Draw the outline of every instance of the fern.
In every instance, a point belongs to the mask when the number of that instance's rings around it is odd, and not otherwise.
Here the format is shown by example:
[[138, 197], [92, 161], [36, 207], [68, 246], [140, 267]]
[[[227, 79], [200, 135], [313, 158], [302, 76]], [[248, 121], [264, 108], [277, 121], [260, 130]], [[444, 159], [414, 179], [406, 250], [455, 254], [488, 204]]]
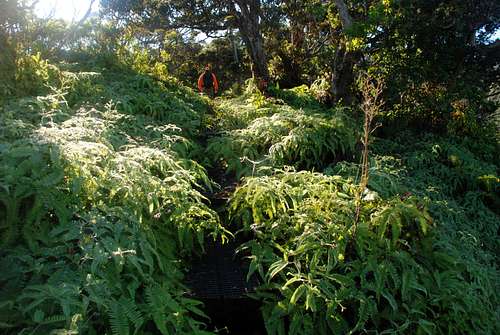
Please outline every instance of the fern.
[[[4, 106], [0, 115], [0, 228], [3, 250], [0, 263], [12, 271], [2, 271], [0, 278], [0, 322], [12, 332], [21, 331], [37, 334], [110, 332], [139, 334], [156, 320], [163, 332], [202, 333], [203, 324], [192, 317], [204, 315], [191, 301], [180, 299], [185, 291], [180, 282], [182, 275], [179, 259], [202, 249], [205, 235], [210, 234], [215, 238], [226, 234], [215, 211], [211, 209], [202, 193], [213, 186], [204, 168], [191, 158], [196, 147], [193, 138], [199, 131], [207, 103], [189, 90], [178, 85], [166, 85], [144, 73], [139, 75], [129, 72], [117, 73], [73, 72], [57, 72], [59, 82], [49, 87], [45, 95], [18, 100], [14, 99]], [[167, 301], [170, 311], [162, 309], [152, 312], [148, 307], [145, 286], [156, 287], [166, 280], [170, 284], [162, 288], [161, 294], [173, 297]], [[168, 317], [172, 312], [179, 312], [179, 318]]]
[[127, 315], [125, 309], [126, 308], [121, 302], [117, 301], [111, 301], [110, 305], [110, 309], [108, 313], [109, 317], [110, 325], [114, 335], [130, 335], [130, 329]]
[[[301, 334], [327, 334], [336, 331], [350, 333], [381, 330], [395, 332], [410, 329], [421, 332], [438, 332], [453, 328], [455, 332], [472, 331], [494, 333], [495, 324], [475, 322], [475, 318], [494, 317], [494, 308], [488, 302], [493, 291], [483, 281], [483, 290], [473, 293], [473, 283], [456, 280], [472, 274], [464, 268], [464, 259], [454, 257], [451, 264], [437, 260], [442, 257], [436, 245], [438, 235], [436, 219], [432, 217], [429, 201], [412, 195], [395, 196], [384, 199], [373, 197], [363, 202], [360, 225], [354, 238], [350, 229], [354, 214], [355, 184], [350, 180], [318, 173], [286, 171], [275, 171], [274, 175], [245, 178], [244, 182], [235, 192], [230, 203], [230, 217], [242, 230], [255, 233], [255, 240], [246, 243], [241, 249], [251, 254], [250, 272], [259, 272], [265, 283], [256, 294], [265, 302], [264, 315], [269, 333], [280, 333], [286, 319], [292, 320], [287, 332]], [[492, 278], [477, 274], [491, 284]], [[297, 322], [311, 318], [311, 323], [305, 322]], [[434, 283], [438, 277], [440, 289]]]
[[239, 98], [232, 101], [223, 103], [218, 107], [222, 109], [220, 118], [233, 118], [242, 122], [229, 127], [237, 128], [222, 133], [222, 136], [215, 137], [209, 141], [207, 151], [214, 161], [224, 161], [227, 165], [227, 172], [235, 172], [237, 176], [255, 174], [255, 165], [269, 165], [279, 167], [290, 165], [303, 169], [322, 168], [336, 161], [353, 153], [354, 146], [357, 140], [358, 132], [353, 122], [342, 109], [327, 111], [320, 109], [312, 109], [304, 110], [269, 102], [263, 107], [242, 106]]
[[134, 327], [135, 330], [134, 333], [138, 333], [144, 323], [144, 319], [141, 312], [138, 308], [136, 303], [134, 300], [128, 299], [121, 297], [119, 301], [118, 302], [121, 306], [124, 311], [125, 314], [130, 322]]
[[146, 287], [146, 295], [148, 307], [148, 311], [152, 317], [153, 320], [158, 330], [163, 334], [170, 334], [170, 333], [166, 326], [167, 324], [166, 303], [166, 299], [165, 293], [160, 286], [155, 286], [151, 287]]

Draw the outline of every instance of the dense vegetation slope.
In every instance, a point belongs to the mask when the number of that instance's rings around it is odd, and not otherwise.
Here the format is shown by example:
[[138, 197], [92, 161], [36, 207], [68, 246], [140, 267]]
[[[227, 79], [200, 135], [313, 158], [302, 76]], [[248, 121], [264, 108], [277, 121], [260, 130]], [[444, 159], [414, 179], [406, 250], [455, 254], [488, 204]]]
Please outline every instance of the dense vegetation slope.
[[[374, 144], [368, 188], [364, 190], [359, 223], [353, 224], [356, 213], [360, 154], [354, 150], [359, 133], [354, 121], [347, 116], [353, 111], [342, 109], [328, 110], [314, 103], [305, 86], [275, 93], [280, 99], [259, 100], [259, 93], [220, 103], [220, 124], [227, 127], [222, 120], [230, 120], [234, 128], [215, 141], [216, 157], [227, 163], [228, 169], [245, 176], [229, 202], [232, 223], [255, 237], [240, 248], [251, 254], [250, 273], [258, 272], [264, 283], [255, 296], [263, 301], [263, 313], [269, 334], [336, 334], [369, 332], [434, 334], [449, 333], [471, 333], [492, 334], [499, 331], [498, 299], [498, 265], [499, 193], [498, 162], [495, 157], [496, 147], [492, 142], [404, 132], [390, 139], [377, 139]], [[234, 156], [250, 158], [234, 165]]]
[[[202, 252], [206, 237], [221, 243], [231, 236], [202, 194], [217, 186], [210, 180], [205, 167], [219, 168], [238, 178], [238, 185], [228, 204], [231, 229], [251, 237], [240, 249], [250, 255], [249, 275], [258, 273], [263, 283], [254, 296], [260, 300], [268, 334], [408, 333], [431, 334], [495, 334], [500, 332], [498, 263], [499, 187], [496, 145], [464, 138], [450, 138], [406, 132], [390, 139], [376, 138], [371, 157], [370, 181], [361, 202], [357, 202], [360, 123], [350, 108], [328, 108], [315, 101], [306, 85], [290, 90], [276, 90], [270, 99], [250, 86], [243, 95], [209, 101], [180, 85], [159, 66], [140, 67], [60, 64], [59, 68], [33, 56], [25, 64], [24, 93], [6, 100], [0, 110], [0, 253], [0, 327], [5, 334], [131, 334], [208, 334], [202, 305], [189, 297], [183, 279], [191, 254]], [[208, 131], [212, 134], [205, 147], [198, 137]], [[357, 224], [353, 224], [357, 206], [362, 210]]]
[[47, 334], [56, 329], [63, 333], [125, 334], [156, 329], [163, 333], [199, 333], [201, 322], [195, 321], [194, 316], [203, 316], [198, 302], [188, 298], [181, 279], [186, 265], [181, 260], [193, 252], [202, 250], [204, 238], [210, 234], [213, 238], [225, 236], [217, 215], [209, 206], [200, 192], [212, 186], [203, 167], [190, 158], [197, 146], [192, 137], [201, 131], [207, 103], [189, 90], [170, 82], [168, 87], [159, 81], [124, 68], [99, 72], [64, 71], [33, 58], [33, 76], [38, 71], [47, 79], [35, 78], [39, 88], [33, 88], [39, 95], [12, 99], [2, 106], [0, 122], [0, 178], [1, 258], [0, 325], [6, 333]]

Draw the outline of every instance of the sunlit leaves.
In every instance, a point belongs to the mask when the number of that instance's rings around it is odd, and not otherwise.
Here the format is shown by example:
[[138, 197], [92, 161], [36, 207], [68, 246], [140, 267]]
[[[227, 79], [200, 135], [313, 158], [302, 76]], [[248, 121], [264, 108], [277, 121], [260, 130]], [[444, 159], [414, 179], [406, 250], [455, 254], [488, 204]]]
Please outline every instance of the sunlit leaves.
[[[264, 315], [267, 329], [272, 334], [281, 334], [287, 321], [291, 320], [287, 329], [289, 334], [329, 334], [333, 332], [347, 333], [371, 330], [393, 332], [415, 329], [423, 333], [452, 328], [457, 331], [479, 329], [492, 333], [495, 325], [486, 323], [479, 325], [470, 313], [484, 320], [491, 318], [494, 313], [488, 302], [493, 292], [488, 283], [479, 291], [473, 292], [475, 284], [459, 279], [473, 274], [464, 271], [462, 260], [456, 256], [448, 257], [439, 250], [446, 241], [436, 241], [436, 222], [430, 215], [429, 202], [413, 195], [404, 194], [365, 201], [356, 237], [352, 233], [355, 184], [338, 176], [328, 176], [318, 173], [286, 171], [275, 171], [274, 174], [245, 178], [243, 184], [235, 192], [231, 200], [231, 215], [235, 223], [241, 225], [242, 230], [254, 232], [255, 239], [245, 244], [244, 250], [250, 252], [250, 274], [258, 272], [266, 284], [261, 286], [257, 294], [265, 302]], [[480, 273], [473, 275], [484, 284], [492, 279], [483, 266]], [[435, 242], [442, 245], [435, 250]], [[392, 179], [395, 175], [384, 177]]]
[[[146, 76], [106, 76], [102, 74], [63, 72], [61, 88], [51, 87], [49, 95], [10, 102], [0, 116], [0, 124], [5, 126], [0, 133], [0, 224], [3, 252], [0, 262], [13, 270], [0, 276], [1, 284], [8, 283], [0, 292], [0, 328], [24, 329], [34, 334], [46, 334], [52, 331], [64, 333], [108, 332], [116, 334], [142, 333], [145, 323], [154, 322], [159, 331], [166, 334], [201, 332], [202, 324], [191, 316], [204, 314], [197, 308], [198, 302], [183, 297], [185, 290], [180, 281], [179, 259], [202, 247], [205, 236], [210, 233], [214, 238], [224, 234], [217, 213], [209, 208], [201, 191], [212, 186], [203, 167], [189, 158], [194, 144], [185, 134], [197, 132], [204, 106], [194, 109], [192, 104], [199, 100], [188, 90], [171, 84], [172, 89], [159, 88], [156, 81]], [[121, 96], [114, 101], [105, 100], [115, 96], [117, 87], [126, 92], [131, 100], [141, 97], [144, 88], [157, 89], [146, 100], [154, 104], [166, 97], [166, 103], [174, 102], [180, 111], [167, 115], [172, 124], [160, 123], [161, 115], [153, 115], [157, 107], [161, 114], [169, 107], [163, 105], [150, 109], [141, 102], [137, 109], [123, 111], [120, 105], [124, 100]], [[94, 108], [81, 106], [92, 102]]]

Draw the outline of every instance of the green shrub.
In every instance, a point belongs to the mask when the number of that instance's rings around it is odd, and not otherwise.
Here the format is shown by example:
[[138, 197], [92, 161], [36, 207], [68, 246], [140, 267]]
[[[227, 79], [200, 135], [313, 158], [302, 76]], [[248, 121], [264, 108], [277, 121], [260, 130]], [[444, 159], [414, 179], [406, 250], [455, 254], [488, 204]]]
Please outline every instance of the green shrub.
[[356, 185], [338, 176], [328, 176], [306, 172], [279, 172], [271, 176], [246, 178], [231, 199], [230, 207], [232, 220], [244, 231], [253, 233], [255, 238], [241, 247], [241, 251], [249, 254], [251, 274], [257, 271], [264, 282], [255, 296], [264, 302], [263, 312], [268, 334], [328, 334], [368, 332], [401, 333], [496, 333], [499, 329], [495, 277], [495, 271], [491, 268], [459, 258], [459, 249], [437, 237], [437, 227], [442, 224], [431, 219], [428, 200], [409, 195], [382, 199], [371, 191], [365, 194], [360, 222], [355, 234], [352, 226], [355, 210], [355, 195]]
[[[115, 85], [119, 85], [133, 97], [141, 95], [142, 88], [133, 80], [121, 85], [114, 76], [83, 73], [63, 73], [64, 85], [52, 88], [48, 95], [11, 101], [2, 107], [0, 141], [0, 265], [4, 270], [0, 276], [0, 332], [40, 334], [56, 333], [109, 334], [145, 333], [155, 331], [164, 334], [203, 334], [204, 322], [208, 320], [200, 309], [200, 302], [188, 298], [182, 280], [184, 268], [180, 262], [193, 253], [202, 251], [205, 237], [225, 238], [225, 231], [216, 212], [210, 208], [201, 192], [212, 187], [203, 167], [188, 157], [194, 144], [184, 134], [197, 132], [189, 126], [199, 123], [202, 111], [197, 110], [185, 117], [169, 116], [173, 124], [164, 124], [158, 118], [135, 111], [123, 114], [116, 107], [116, 102], [107, 100], [113, 94]], [[189, 97], [179, 102], [187, 109], [195, 98]], [[180, 88], [171, 96], [180, 96], [188, 91]], [[92, 102], [93, 108], [84, 106]]]
[[59, 69], [53, 65], [48, 63], [48, 61], [41, 58], [41, 54], [39, 53], [33, 55], [25, 55], [18, 58], [16, 64], [15, 84], [18, 95], [26, 96], [31, 95], [36, 95], [44, 93], [48, 91], [48, 85], [55, 85], [59, 78]]
[[[246, 173], [252, 168], [251, 161], [257, 161], [276, 166], [291, 165], [296, 167], [309, 169], [313, 168], [320, 169], [333, 162], [352, 154], [357, 140], [357, 133], [352, 121], [340, 110], [330, 114], [310, 114], [300, 110], [295, 110], [289, 107], [282, 107], [279, 111], [270, 116], [258, 118], [250, 122], [246, 128], [229, 131], [226, 136], [212, 139], [207, 148], [208, 152], [214, 157], [225, 159], [229, 171], [235, 172], [239, 175]], [[247, 161], [242, 161], [243, 156]]]
[[252, 121], [260, 117], [269, 116], [277, 112], [280, 106], [273, 106], [270, 102], [266, 101], [264, 105], [257, 108], [252, 100], [244, 95], [236, 98], [219, 101], [215, 109], [216, 129], [226, 131], [239, 129], [247, 127]]
[[291, 89], [273, 89], [272, 92], [275, 97], [283, 100], [287, 104], [295, 108], [299, 108], [320, 110], [324, 110], [324, 107], [315, 96], [314, 94], [318, 93], [318, 88], [315, 84], [313, 92], [307, 85], [300, 85], [302, 86], [295, 87]]

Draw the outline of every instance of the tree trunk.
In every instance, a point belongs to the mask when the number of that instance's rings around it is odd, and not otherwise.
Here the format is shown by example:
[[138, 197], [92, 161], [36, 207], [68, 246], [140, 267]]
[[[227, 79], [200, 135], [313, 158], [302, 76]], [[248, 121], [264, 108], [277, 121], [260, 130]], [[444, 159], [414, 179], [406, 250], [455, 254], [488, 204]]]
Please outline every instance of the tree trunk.
[[[332, 86], [331, 92], [335, 102], [343, 101], [347, 105], [352, 104], [354, 96], [352, 89], [354, 82], [354, 65], [361, 56], [357, 53], [347, 50], [346, 46], [341, 44], [337, 49], [334, 61], [332, 67], [332, 76], [331, 80]], [[353, 20], [348, 11], [346, 4], [343, 0], [335, 0], [335, 5], [339, 13], [342, 26], [344, 32], [352, 27]]]
[[233, 11], [235, 12], [237, 19], [237, 24], [243, 40], [248, 51], [252, 62], [252, 76], [258, 80], [269, 81], [269, 74], [267, 66], [267, 59], [263, 44], [263, 39], [260, 30], [260, 0], [235, 0], [233, 4]]
[[234, 37], [232, 29], [230, 27], [229, 32], [229, 34], [231, 42], [233, 49], [233, 54], [234, 62], [239, 68], [239, 61], [238, 50], [235, 37]]
[[354, 71], [354, 66], [359, 58], [359, 54], [346, 50], [345, 46], [339, 46], [336, 52], [332, 67], [331, 87], [331, 91], [334, 101], [337, 102], [341, 101], [348, 105], [350, 105], [353, 101], [354, 93], [352, 89], [355, 80]]
[[335, 4], [339, 13], [342, 25], [344, 30], [350, 29], [352, 25], [352, 18], [348, 11], [348, 9], [344, 1], [342, 0], [335, 0]]
[[292, 46], [291, 50], [287, 51], [281, 51], [280, 54], [283, 62], [283, 66], [285, 75], [283, 79], [284, 83], [281, 87], [286, 88], [291, 88], [302, 84], [302, 65], [305, 61], [303, 51], [303, 46], [305, 38], [304, 25], [291, 20], [290, 27], [291, 34], [290, 38]]
[[16, 51], [14, 46], [9, 42], [9, 38], [7, 34], [8, 33], [0, 32], [0, 78], [2, 78], [3, 84], [7, 87], [15, 84], [16, 64]]

